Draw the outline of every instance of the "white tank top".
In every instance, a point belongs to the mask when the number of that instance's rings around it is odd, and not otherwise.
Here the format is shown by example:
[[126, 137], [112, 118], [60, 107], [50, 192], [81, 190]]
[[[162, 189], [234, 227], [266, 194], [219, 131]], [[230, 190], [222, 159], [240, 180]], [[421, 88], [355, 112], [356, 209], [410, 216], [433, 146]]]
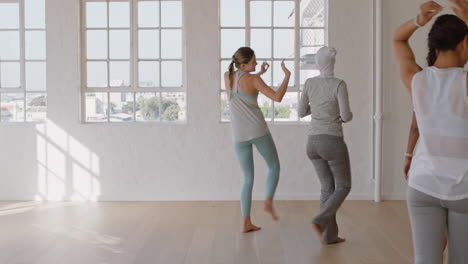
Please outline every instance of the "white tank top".
[[468, 73], [462, 68], [441, 69], [434, 67], [429, 67], [414, 75], [412, 82], [412, 90], [413, 104], [419, 129], [420, 136], [415, 151], [409, 174], [409, 186], [417, 190], [442, 200], [459, 200], [468, 198], [468, 98], [466, 81]]

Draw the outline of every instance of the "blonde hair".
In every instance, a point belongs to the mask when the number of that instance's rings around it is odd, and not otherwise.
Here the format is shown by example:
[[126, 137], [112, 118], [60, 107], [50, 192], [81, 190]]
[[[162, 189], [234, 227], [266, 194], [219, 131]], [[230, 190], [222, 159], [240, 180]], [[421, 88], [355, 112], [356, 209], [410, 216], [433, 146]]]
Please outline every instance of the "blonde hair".
[[235, 53], [232, 57], [232, 60], [228, 67], [230, 84], [232, 85], [233, 84], [234, 70], [234, 66], [238, 69], [239, 69], [241, 64], [247, 64], [255, 55], [254, 51], [249, 47], [240, 47]]

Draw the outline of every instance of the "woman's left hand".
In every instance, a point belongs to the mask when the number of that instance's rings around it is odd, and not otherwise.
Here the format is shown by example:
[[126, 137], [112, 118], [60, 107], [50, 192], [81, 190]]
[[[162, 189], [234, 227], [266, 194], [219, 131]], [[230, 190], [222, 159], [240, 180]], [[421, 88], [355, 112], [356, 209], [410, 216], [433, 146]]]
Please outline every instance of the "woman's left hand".
[[264, 74], [263, 73], [267, 72], [268, 69], [270, 65], [266, 62], [263, 62], [261, 66], [261, 69], [260, 74]]
[[437, 3], [433, 1], [423, 3], [420, 7], [420, 10], [418, 22], [420, 25], [424, 25], [428, 23], [432, 18], [442, 11], [443, 7]]

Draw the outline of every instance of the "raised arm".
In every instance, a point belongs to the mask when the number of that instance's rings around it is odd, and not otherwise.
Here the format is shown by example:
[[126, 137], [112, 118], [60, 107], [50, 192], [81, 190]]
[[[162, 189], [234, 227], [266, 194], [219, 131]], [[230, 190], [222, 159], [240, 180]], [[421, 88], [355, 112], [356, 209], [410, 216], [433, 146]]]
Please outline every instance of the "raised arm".
[[284, 60], [281, 64], [281, 66], [285, 74], [285, 76], [282, 83], [278, 89], [276, 91], [267, 85], [265, 83], [258, 75], [252, 75], [253, 85], [257, 90], [269, 98], [275, 101], [276, 102], [281, 102], [287, 90], [290, 77], [291, 74], [284, 64]]
[[411, 94], [411, 82], [414, 75], [423, 69], [416, 63], [414, 54], [409, 44], [409, 39], [419, 26], [417, 24], [421, 26], [426, 24], [436, 15], [442, 10], [442, 7], [434, 1], [430, 1], [420, 5], [420, 12], [416, 18], [408, 21], [399, 27], [397, 29], [394, 34], [393, 41], [394, 55], [398, 64], [400, 73], [400, 77], [410, 94]]

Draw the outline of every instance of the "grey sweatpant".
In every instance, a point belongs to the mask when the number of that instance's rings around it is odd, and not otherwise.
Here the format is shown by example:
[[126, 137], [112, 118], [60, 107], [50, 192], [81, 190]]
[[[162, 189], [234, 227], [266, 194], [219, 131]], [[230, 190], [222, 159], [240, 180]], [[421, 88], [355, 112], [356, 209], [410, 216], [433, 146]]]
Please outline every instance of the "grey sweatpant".
[[413, 239], [414, 255], [414, 264], [440, 264], [443, 253], [443, 243], [446, 238], [448, 239], [448, 257], [447, 264], [457, 264], [468, 263], [468, 199], [452, 201], [441, 200], [418, 191], [412, 188], [408, 187], [407, 194], [407, 202], [411, 223]]
[[323, 240], [329, 244], [337, 243], [338, 233], [338, 228], [336, 220], [336, 212], [343, 202], [349, 193], [351, 188], [351, 176], [348, 150], [343, 138], [341, 137], [323, 134], [325, 135], [313, 135], [309, 136], [307, 147], [307, 154], [314, 166], [321, 183], [320, 213], [313, 218], [312, 222], [318, 225], [323, 232]]

